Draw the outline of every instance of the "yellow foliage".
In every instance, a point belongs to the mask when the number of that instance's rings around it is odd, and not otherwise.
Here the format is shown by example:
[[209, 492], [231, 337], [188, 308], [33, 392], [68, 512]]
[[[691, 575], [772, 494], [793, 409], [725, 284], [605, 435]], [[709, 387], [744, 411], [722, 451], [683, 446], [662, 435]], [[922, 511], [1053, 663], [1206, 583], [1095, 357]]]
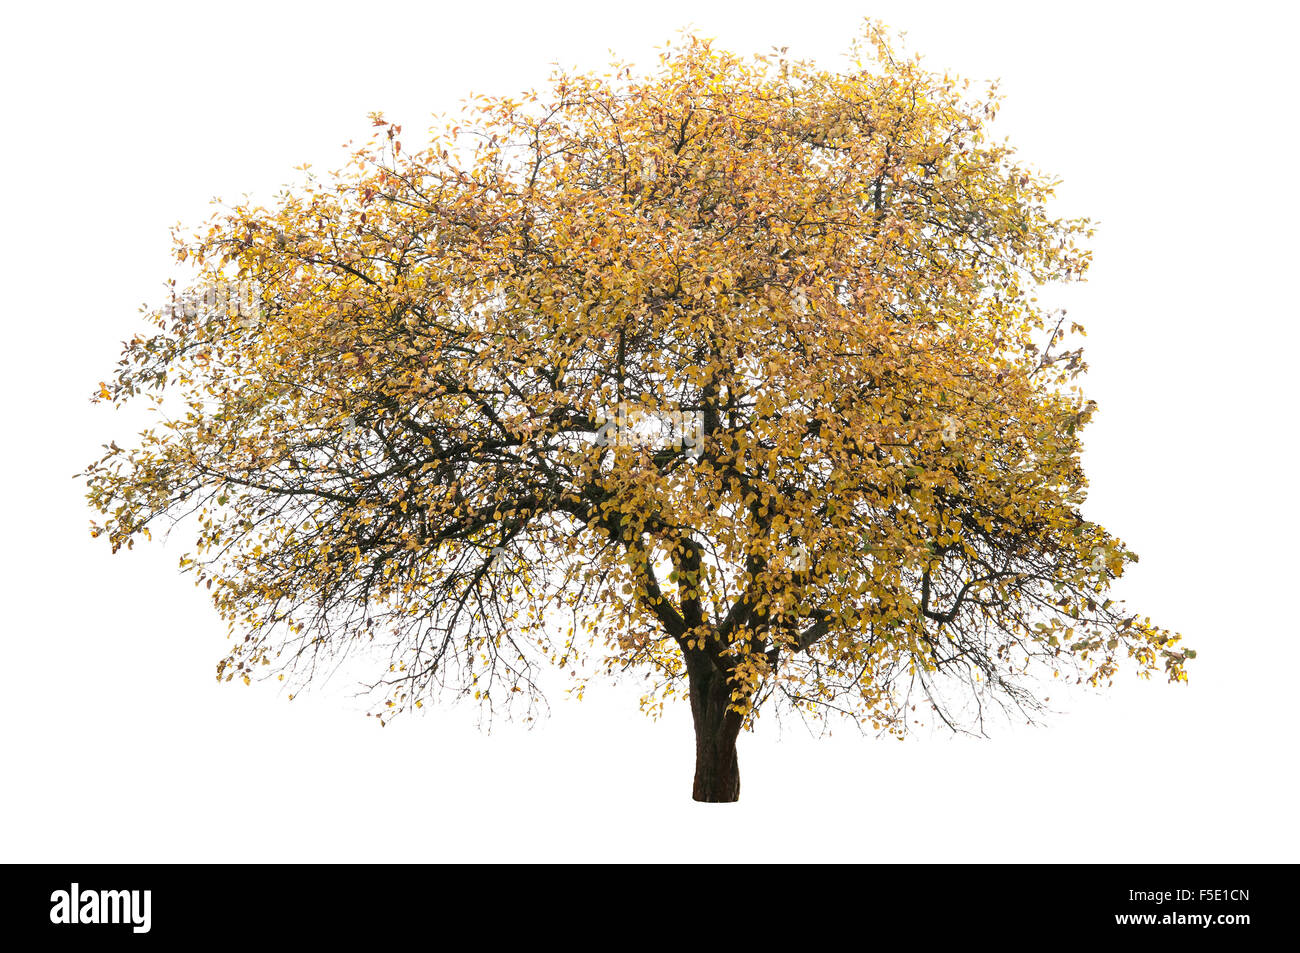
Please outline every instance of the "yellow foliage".
[[305, 681], [316, 657], [359, 641], [387, 646], [385, 690], [401, 685], [417, 706], [437, 692], [538, 705], [537, 665], [574, 666], [593, 646], [608, 671], [648, 675], [647, 712], [706, 670], [725, 673], [730, 708], [748, 720], [765, 697], [905, 732], [910, 697], [955, 720], [963, 709], [939, 688], [997, 693], [1033, 709], [1021, 679], [1033, 668], [1109, 680], [1121, 658], [1181, 682], [1190, 650], [1104, 596], [1135, 554], [1081, 512], [1080, 432], [1095, 407], [1077, 389], [1082, 352], [1063, 345], [1080, 328], [1037, 304], [1038, 285], [1085, 276], [1089, 222], [1050, 214], [1053, 181], [1023, 164], [988, 131], [999, 102], [900, 54], [882, 29], [868, 24], [851, 68], [836, 72], [776, 55], [746, 60], [687, 36], [647, 76], [554, 74], [547, 92], [477, 98], [472, 110], [415, 150], [378, 114], [371, 139], [338, 174], [307, 177], [271, 204], [222, 206], [196, 236], [176, 235], [176, 259], [200, 263], [201, 281], [245, 282], [258, 289], [255, 321], [204, 308], [156, 313], [157, 334], [127, 342], [119, 374], [98, 388], [101, 400], [147, 396], [179, 409], [128, 449], [114, 445], [85, 474], [115, 550], [159, 520], [193, 513], [197, 551], [185, 559], [239, 637], [219, 673], [255, 657]]

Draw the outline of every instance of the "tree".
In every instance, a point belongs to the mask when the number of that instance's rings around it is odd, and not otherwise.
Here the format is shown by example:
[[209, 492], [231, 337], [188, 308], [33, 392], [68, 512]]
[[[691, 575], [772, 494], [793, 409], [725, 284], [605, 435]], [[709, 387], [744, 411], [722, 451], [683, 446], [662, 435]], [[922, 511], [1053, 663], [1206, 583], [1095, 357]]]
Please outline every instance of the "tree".
[[1108, 683], [1126, 656], [1140, 673], [1186, 679], [1180, 639], [1106, 596], [1135, 554], [1083, 515], [1080, 431], [1096, 407], [1078, 389], [1083, 353], [1062, 343], [1083, 329], [1036, 303], [1040, 284], [1084, 278], [1089, 221], [1051, 217], [1053, 183], [988, 138], [1000, 97], [925, 69], [869, 21], [846, 72], [831, 72], [778, 51], [746, 61], [691, 35], [667, 46], [649, 77], [618, 63], [606, 75], [553, 73], [547, 94], [482, 98], [413, 153], [382, 114], [343, 170], [284, 189], [272, 206], [222, 205], [198, 234], [174, 236], [176, 260], [197, 269], [195, 288], [252, 287], [248, 308], [229, 295], [197, 292], [150, 316], [157, 329], [135, 337], [97, 399], [118, 403], [143, 395], [166, 413], [128, 449], [113, 443], [83, 474], [114, 551], [157, 525], [188, 519], [198, 539], [181, 561], [230, 624], [234, 648], [216, 669], [220, 681], [276, 676], [300, 691], [325, 662], [355, 648], [382, 654], [373, 685], [381, 721], [443, 695], [533, 717], [545, 702], [536, 676], [547, 665], [571, 670], [580, 697], [579, 661], [645, 678], [643, 709], [656, 717], [670, 698], [688, 695], [696, 733], [695, 799], [733, 802], [739, 795], [737, 736], [767, 706], [902, 735], [922, 717], [978, 732], [991, 705], [1031, 719], [1043, 711], [1036, 674]]

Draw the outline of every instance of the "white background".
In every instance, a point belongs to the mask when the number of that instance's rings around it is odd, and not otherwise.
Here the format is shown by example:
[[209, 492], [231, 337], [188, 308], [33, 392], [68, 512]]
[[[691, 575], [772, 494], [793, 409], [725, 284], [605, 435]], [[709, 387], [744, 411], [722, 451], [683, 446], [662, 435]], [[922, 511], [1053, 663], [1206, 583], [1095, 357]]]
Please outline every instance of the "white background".
[[[0, 658], [0, 859], [7, 861], [414, 860], [461, 859], [1215, 861], [1298, 860], [1294, 738], [1297, 635], [1294, 367], [1297, 352], [1294, 16], [1285, 4], [818, 3], [654, 3], [12, 5], [4, 12], [2, 140], [4, 319], [3, 654]], [[380, 729], [340, 685], [289, 703], [270, 686], [217, 685], [212, 675], [226, 638], [206, 598], [175, 570], [185, 539], [111, 557], [103, 540], [91, 540], [78, 472], [126, 422], [87, 400], [170, 272], [168, 225], [205, 218], [210, 197], [269, 196], [303, 160], [323, 170], [343, 165], [343, 141], [368, 136], [367, 111], [381, 109], [412, 132], [471, 92], [511, 94], [544, 84], [551, 62], [597, 70], [615, 53], [649, 69], [658, 46], [687, 24], [743, 55], [780, 45], [833, 66], [866, 14], [902, 30], [931, 66], [980, 80], [1001, 76], [1007, 100], [996, 127], [1032, 163], [1065, 179], [1059, 210], [1099, 220], [1091, 281], [1062, 297], [1089, 332], [1089, 392], [1102, 408], [1087, 434], [1088, 511], [1141, 553], [1122, 594], [1200, 651], [1187, 686], [1139, 682], [1127, 670], [1106, 696], [1053, 694], [1063, 710], [1046, 728], [1001, 727], [986, 741], [924, 735], [905, 742], [854, 737], [846, 727], [824, 741], [767, 722], [741, 739], [742, 799], [738, 805], [698, 805], [689, 800], [693, 750], [685, 706], [651, 724], [621, 687], [569, 703], [556, 683], [553, 718], [532, 731], [504, 724], [485, 736], [462, 713], [437, 711]]]

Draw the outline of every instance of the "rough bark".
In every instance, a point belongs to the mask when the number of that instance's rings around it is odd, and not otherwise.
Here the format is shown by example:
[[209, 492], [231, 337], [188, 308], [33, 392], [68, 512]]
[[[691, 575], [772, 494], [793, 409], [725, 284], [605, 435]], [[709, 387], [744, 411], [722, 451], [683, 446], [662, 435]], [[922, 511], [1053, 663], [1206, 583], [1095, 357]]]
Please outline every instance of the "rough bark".
[[696, 766], [692, 796], [694, 800], [704, 802], [735, 802], [739, 799], [740, 781], [736, 745], [743, 718], [739, 713], [729, 710], [731, 687], [727, 684], [726, 675], [709, 660], [692, 658], [687, 660], [690, 700], [696, 739]]

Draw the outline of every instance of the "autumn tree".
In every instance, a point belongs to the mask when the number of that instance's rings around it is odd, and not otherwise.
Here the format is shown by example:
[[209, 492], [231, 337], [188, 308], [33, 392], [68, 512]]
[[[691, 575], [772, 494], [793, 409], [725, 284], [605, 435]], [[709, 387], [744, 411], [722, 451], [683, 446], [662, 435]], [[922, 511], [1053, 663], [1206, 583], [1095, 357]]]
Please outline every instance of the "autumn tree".
[[[1049, 212], [1053, 184], [989, 136], [999, 94], [930, 71], [869, 22], [842, 72], [773, 53], [744, 60], [691, 35], [666, 46], [650, 76], [617, 63], [603, 75], [554, 72], [545, 93], [472, 100], [462, 118], [441, 121], [417, 150], [382, 115], [342, 170], [289, 187], [269, 205], [222, 205], [193, 236], [175, 235], [175, 257], [193, 271], [195, 293], [151, 314], [151, 330], [132, 339], [98, 400], [151, 399], [163, 413], [129, 448], [112, 443], [84, 475], [114, 551], [161, 524], [183, 521], [198, 537], [180, 565], [206, 587], [231, 628], [233, 650], [216, 668], [221, 681], [277, 677], [295, 691], [345, 652], [371, 661], [381, 721], [444, 695], [531, 717], [544, 702], [537, 673], [580, 666], [641, 678], [648, 713], [687, 696], [696, 729], [695, 799], [733, 802], [738, 796], [737, 734], [770, 707], [901, 734], [919, 720], [979, 731], [991, 706], [1033, 719], [1042, 675], [1106, 683], [1126, 657], [1140, 674], [1185, 679], [1181, 640], [1106, 596], [1135, 554], [1082, 512], [1081, 430], [1096, 407], [1079, 393], [1081, 328], [1037, 303], [1039, 285], [1084, 277], [1090, 223]], [[251, 287], [250, 307], [202, 288]]]

